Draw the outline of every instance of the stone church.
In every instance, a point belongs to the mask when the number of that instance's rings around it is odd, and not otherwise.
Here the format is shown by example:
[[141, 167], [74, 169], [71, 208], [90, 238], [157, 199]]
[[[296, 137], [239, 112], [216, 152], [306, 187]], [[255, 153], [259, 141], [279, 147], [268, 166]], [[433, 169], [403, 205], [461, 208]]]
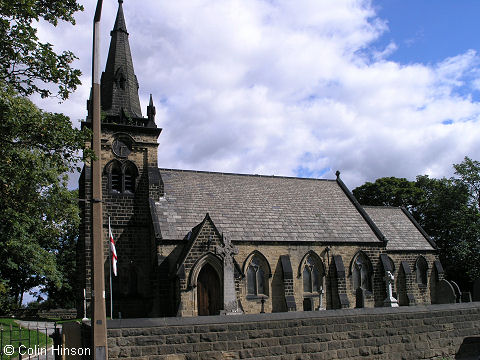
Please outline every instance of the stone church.
[[[342, 181], [339, 171], [333, 180], [223, 173], [159, 168], [157, 160], [158, 142], [162, 129], [157, 126], [152, 96], [143, 118], [138, 93], [139, 85], [135, 74], [121, 0], [112, 32], [107, 62], [101, 78], [102, 135], [100, 156], [103, 169], [103, 204], [105, 251], [105, 274], [109, 275], [108, 244], [108, 219], [110, 219], [118, 257], [118, 276], [113, 278], [113, 313], [115, 317], [155, 317], [298, 311], [320, 311], [326, 309], [384, 306], [403, 306], [434, 303], [437, 284], [443, 280], [443, 270], [438, 258], [436, 245], [405, 209], [386, 207], [362, 207]], [[84, 288], [90, 303], [91, 281], [91, 207], [82, 204], [82, 219], [77, 256], [82, 300]], [[91, 167], [86, 163], [79, 182], [80, 198], [91, 199]], [[91, 126], [91, 110], [88, 102], [89, 113], [83, 126]], [[109, 282], [106, 278], [107, 306], [109, 310]]]

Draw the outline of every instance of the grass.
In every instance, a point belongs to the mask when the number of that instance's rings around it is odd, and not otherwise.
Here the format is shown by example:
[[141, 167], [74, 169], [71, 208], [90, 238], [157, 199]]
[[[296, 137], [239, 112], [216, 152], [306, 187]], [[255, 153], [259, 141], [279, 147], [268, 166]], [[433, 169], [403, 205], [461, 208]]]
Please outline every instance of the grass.
[[[41, 332], [37, 332], [36, 328], [34, 329], [29, 329], [19, 326], [14, 319], [4, 318], [6, 319], [0, 319], [0, 340], [1, 344], [0, 355], [1, 359], [9, 359], [18, 358], [18, 349], [21, 344], [28, 348], [34, 348], [35, 344], [39, 348], [44, 348], [53, 344], [53, 340]], [[6, 345], [12, 345], [16, 350], [14, 354], [10, 355], [3, 354], [3, 350]]]

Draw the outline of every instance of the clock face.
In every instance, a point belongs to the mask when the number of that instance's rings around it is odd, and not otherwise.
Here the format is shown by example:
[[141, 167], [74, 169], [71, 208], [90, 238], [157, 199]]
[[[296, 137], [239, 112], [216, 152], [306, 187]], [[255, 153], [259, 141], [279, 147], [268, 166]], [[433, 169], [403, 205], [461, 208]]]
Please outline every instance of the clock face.
[[115, 139], [112, 146], [112, 151], [113, 149], [114, 154], [120, 157], [127, 157], [131, 152], [131, 146], [125, 141], [121, 139]]

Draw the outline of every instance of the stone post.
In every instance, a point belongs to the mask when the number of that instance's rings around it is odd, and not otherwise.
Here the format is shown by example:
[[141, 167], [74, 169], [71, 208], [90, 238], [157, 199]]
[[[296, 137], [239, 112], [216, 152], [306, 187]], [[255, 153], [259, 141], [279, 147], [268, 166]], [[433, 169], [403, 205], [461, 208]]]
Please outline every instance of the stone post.
[[222, 237], [224, 241], [224, 245], [220, 247], [216, 245], [215, 252], [223, 257], [223, 271], [224, 293], [224, 308], [221, 314], [230, 315], [236, 314], [240, 314], [243, 312], [239, 309], [236, 295], [234, 275], [234, 270], [233, 255], [238, 254], [238, 249], [232, 245], [230, 241], [226, 238]]

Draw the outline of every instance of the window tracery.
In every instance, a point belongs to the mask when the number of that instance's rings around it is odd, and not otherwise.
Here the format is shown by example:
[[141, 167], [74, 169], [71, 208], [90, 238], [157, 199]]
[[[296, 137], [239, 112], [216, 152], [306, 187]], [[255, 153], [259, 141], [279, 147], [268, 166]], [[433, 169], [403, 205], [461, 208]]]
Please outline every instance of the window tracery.
[[372, 277], [373, 273], [371, 263], [367, 256], [363, 253], [359, 253], [354, 259], [352, 265], [352, 273], [353, 289], [356, 290], [360, 288], [368, 291], [372, 291]]
[[105, 168], [105, 172], [108, 178], [108, 186], [111, 193], [116, 194], [133, 194], [135, 190], [136, 179], [138, 175], [138, 171], [133, 163], [129, 161], [124, 162], [123, 164], [118, 161], [114, 160], [108, 164]]
[[260, 296], [261, 295], [267, 295], [265, 283], [265, 273], [257, 256], [254, 256], [251, 261], [248, 267], [247, 272], [247, 294], [250, 295]]
[[318, 293], [321, 289], [321, 275], [317, 265], [314, 261], [310, 255], [306, 261], [304, 266], [303, 273], [303, 283], [304, 293]]

